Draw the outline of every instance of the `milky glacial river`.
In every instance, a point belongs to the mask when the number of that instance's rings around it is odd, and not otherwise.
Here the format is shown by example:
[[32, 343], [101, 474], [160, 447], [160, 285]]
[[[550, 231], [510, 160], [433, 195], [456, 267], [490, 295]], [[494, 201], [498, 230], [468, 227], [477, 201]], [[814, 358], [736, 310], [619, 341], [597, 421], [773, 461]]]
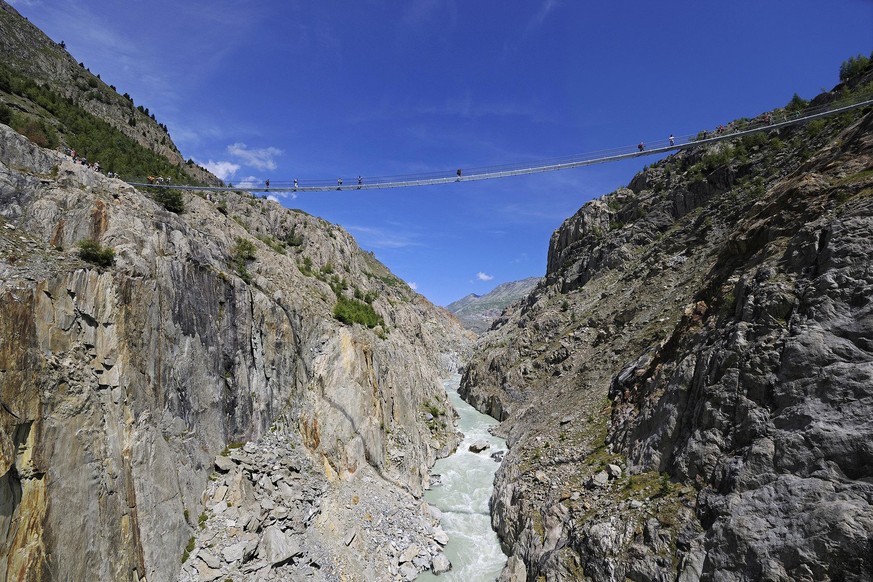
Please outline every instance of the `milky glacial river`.
[[[497, 424], [496, 420], [477, 411], [461, 399], [457, 391], [461, 376], [456, 376], [445, 382], [447, 395], [460, 416], [458, 428], [465, 435], [455, 454], [436, 462], [432, 472], [442, 476], [441, 483], [425, 493], [425, 500], [442, 511], [441, 526], [450, 538], [444, 551], [454, 567], [447, 573], [435, 577], [430, 571], [423, 573], [416, 579], [420, 581], [494, 582], [508, 559], [501, 551], [497, 536], [491, 528], [489, 503], [493, 487], [494, 476], [500, 464], [490, 456], [496, 451], [506, 451], [505, 441], [488, 433], [488, 428]], [[481, 453], [469, 452], [469, 445], [484, 440], [491, 446]]]

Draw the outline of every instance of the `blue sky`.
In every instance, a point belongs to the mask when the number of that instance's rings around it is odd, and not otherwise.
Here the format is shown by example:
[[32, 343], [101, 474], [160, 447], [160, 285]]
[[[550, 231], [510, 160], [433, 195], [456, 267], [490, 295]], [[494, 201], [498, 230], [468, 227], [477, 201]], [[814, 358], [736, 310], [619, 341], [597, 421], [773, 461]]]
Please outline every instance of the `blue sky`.
[[[839, 65], [848, 57], [873, 51], [873, 0], [765, 0], [587, 3], [566, 1], [428, 0], [343, 2], [179, 0], [17, 0], [10, 3], [56, 41], [64, 41], [74, 57], [165, 123], [181, 152], [235, 185], [250, 180], [328, 179], [411, 174], [542, 160], [689, 134], [786, 104], [795, 92], [808, 99], [837, 83]], [[651, 157], [627, 162], [507, 179], [381, 191], [310, 193], [282, 197], [279, 201], [342, 225], [398, 275], [436, 304], [444, 305], [469, 293], [485, 293], [499, 283], [543, 274], [550, 234], [585, 202], [625, 184]]]

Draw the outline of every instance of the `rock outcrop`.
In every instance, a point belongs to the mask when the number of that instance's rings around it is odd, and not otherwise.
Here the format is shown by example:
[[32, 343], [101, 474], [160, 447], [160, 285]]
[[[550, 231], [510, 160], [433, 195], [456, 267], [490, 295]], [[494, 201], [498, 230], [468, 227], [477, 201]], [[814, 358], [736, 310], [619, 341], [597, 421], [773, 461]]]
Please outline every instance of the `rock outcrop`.
[[205, 508], [197, 519], [198, 530], [183, 554], [184, 565], [180, 578], [183, 582], [198, 582], [205, 579], [314, 580], [390, 580], [415, 578], [422, 569], [437, 568], [446, 559], [441, 548], [448, 540], [424, 502], [397, 488], [388, 488], [369, 466], [362, 467], [355, 482], [339, 482], [332, 487], [325, 481], [323, 473], [314, 466], [296, 431], [286, 431], [278, 424], [256, 441], [230, 447], [215, 459], [215, 469], [203, 497]]
[[[37, 147], [0, 124], [0, 433], [0, 580], [170, 580], [179, 576], [183, 551], [199, 530], [198, 518], [216, 497], [204, 497], [216, 456], [230, 444], [256, 442], [273, 428], [297, 443], [316, 476], [307, 476], [298, 492], [311, 501], [311, 510], [340, 503], [358, 488], [379, 487], [403, 500], [414, 514], [433, 460], [455, 448], [453, 427], [426, 421], [427, 404], [450, 408], [439, 379], [455, 368], [471, 342], [454, 318], [417, 295], [335, 225], [269, 201], [235, 193], [204, 197], [184, 194], [185, 212], [171, 213], [142, 192], [72, 162], [66, 156]], [[248, 533], [258, 536], [258, 558], [276, 565], [293, 563], [296, 535], [329, 535], [309, 509], [302, 525], [294, 514], [266, 519]], [[343, 324], [332, 315], [342, 300], [381, 318], [378, 325]], [[111, 266], [98, 266], [82, 259], [77, 244], [84, 239], [115, 252]], [[232, 564], [248, 544], [211, 557]], [[335, 556], [336, 563], [354, 563], [355, 544], [337, 546], [351, 557]], [[350, 519], [343, 527], [376, 527]]]
[[504, 580], [872, 580], [873, 482], [873, 283], [869, 259], [873, 250], [873, 114], [869, 110], [670, 156], [637, 176], [629, 186], [582, 206], [551, 238], [546, 278], [519, 307], [502, 315], [467, 368], [460, 388], [470, 402], [500, 419], [510, 447], [496, 479], [492, 520], [510, 556]]

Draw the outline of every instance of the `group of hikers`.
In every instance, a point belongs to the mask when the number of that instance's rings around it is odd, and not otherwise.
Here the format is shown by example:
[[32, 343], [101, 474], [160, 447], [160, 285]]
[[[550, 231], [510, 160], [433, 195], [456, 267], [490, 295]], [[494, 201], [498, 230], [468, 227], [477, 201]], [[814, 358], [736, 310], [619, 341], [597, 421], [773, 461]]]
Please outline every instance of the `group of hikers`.
[[[80, 164], [98, 172], [102, 172], [102, 168], [98, 160], [90, 164], [87, 158], [88, 157], [80, 156], [76, 150], [69, 147], [64, 146], [63, 149], [64, 154], [70, 157], [75, 164]], [[110, 171], [105, 174], [111, 178], [117, 178], [119, 174]]]

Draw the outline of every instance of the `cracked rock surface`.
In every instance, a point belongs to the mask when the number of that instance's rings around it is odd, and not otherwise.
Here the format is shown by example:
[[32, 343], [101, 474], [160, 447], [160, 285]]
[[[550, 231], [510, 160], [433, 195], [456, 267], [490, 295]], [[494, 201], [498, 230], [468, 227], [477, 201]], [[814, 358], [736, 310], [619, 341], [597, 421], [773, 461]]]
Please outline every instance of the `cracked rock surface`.
[[462, 380], [461, 394], [481, 410], [500, 418], [510, 449], [496, 477], [492, 521], [511, 557], [500, 580], [868, 580], [873, 579], [873, 447], [873, 234], [873, 112], [863, 111], [819, 123], [678, 153], [650, 167], [625, 187], [585, 205], [552, 235], [546, 277], [528, 298], [511, 308], [480, 341]]

